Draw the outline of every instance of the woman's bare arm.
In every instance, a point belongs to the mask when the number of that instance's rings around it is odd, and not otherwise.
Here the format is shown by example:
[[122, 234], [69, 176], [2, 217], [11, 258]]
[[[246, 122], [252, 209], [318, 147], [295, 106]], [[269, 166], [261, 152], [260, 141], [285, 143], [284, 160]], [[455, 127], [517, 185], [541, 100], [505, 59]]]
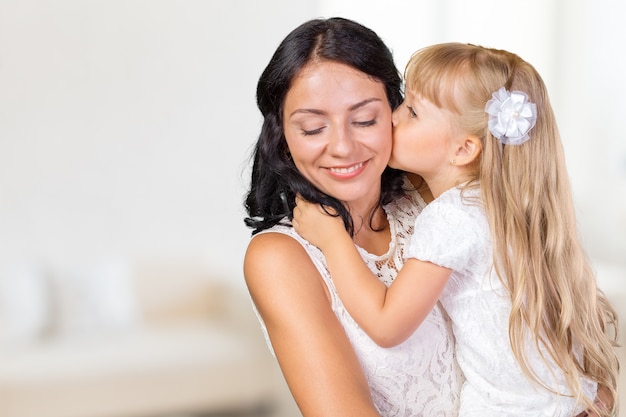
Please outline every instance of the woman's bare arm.
[[268, 233], [253, 238], [246, 253], [244, 264], [244, 273], [251, 296], [266, 325], [277, 358], [288, 385], [304, 417], [380, 417], [374, 406], [366, 380], [355, 353], [341, 325], [332, 310], [326, 288], [317, 270], [300, 244], [288, 236], [276, 233]]

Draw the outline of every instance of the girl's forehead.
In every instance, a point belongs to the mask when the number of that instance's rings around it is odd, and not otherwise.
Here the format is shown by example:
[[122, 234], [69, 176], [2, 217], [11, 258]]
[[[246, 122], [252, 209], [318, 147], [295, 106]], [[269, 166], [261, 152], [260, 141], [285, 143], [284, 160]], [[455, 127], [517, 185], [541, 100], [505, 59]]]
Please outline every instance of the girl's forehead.
[[460, 107], [465, 100], [465, 93], [460, 83], [452, 77], [438, 77], [426, 80], [417, 84], [407, 84], [405, 94], [408, 95], [410, 91], [415, 97], [427, 100], [440, 108], [444, 108], [456, 113], [460, 112]]

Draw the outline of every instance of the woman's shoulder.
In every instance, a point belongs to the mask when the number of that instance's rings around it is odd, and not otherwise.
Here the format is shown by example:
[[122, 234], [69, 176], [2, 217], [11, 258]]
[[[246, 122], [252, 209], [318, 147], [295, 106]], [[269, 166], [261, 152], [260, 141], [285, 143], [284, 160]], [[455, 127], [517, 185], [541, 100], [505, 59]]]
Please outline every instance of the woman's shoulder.
[[300, 235], [296, 231], [291, 225], [281, 223], [264, 230], [254, 235], [250, 241], [246, 253], [246, 260], [250, 254], [250, 257], [261, 257], [260, 262], [268, 260], [275, 261], [280, 261], [293, 256], [300, 256], [300, 259], [311, 259], [313, 250], [317, 248], [312, 245]]
[[316, 289], [323, 288], [323, 281], [305, 246], [298, 238], [297, 234], [291, 228], [275, 229], [255, 235], [250, 241], [244, 257], [244, 276], [248, 287], [255, 302], [273, 297], [279, 294], [286, 296], [290, 295], [296, 297], [300, 294]]
[[293, 261], [300, 263], [309, 259], [302, 245], [292, 233], [288, 230], [276, 229], [262, 232], [252, 237], [247, 248], [244, 258], [244, 272], [246, 277], [259, 275], [257, 271], [270, 271], [282, 268], [288, 269]]

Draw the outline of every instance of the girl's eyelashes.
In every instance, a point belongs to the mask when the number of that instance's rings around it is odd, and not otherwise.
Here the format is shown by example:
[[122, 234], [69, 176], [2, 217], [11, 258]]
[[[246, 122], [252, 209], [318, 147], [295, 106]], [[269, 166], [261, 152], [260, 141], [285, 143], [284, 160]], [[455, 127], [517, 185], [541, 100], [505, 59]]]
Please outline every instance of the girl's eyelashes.
[[417, 116], [417, 115], [413, 108], [409, 106], [407, 106], [407, 108], [409, 112], [410, 117], [412, 118], [416, 118]]

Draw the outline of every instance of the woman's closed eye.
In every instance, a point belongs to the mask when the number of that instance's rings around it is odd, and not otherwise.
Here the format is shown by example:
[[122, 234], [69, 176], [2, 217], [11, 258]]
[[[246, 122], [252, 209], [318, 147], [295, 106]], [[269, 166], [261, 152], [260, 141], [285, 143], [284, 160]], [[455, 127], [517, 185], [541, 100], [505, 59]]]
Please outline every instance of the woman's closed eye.
[[[377, 124], [377, 120], [375, 118], [370, 120], [360, 121], [352, 121], [352, 125], [356, 127], [369, 127], [373, 126]], [[324, 130], [326, 126], [322, 126], [314, 129], [307, 129], [301, 128], [301, 132], [303, 136], [311, 136], [319, 134]]]
[[353, 124], [354, 125], [358, 127], [368, 127], [376, 125], [377, 121], [376, 119], [370, 119], [372, 120], [360, 121], [354, 121]]
[[314, 129], [307, 130], [305, 129], [301, 129], [303, 136], [310, 136], [319, 134], [324, 130], [325, 126], [321, 126], [321, 127]]

